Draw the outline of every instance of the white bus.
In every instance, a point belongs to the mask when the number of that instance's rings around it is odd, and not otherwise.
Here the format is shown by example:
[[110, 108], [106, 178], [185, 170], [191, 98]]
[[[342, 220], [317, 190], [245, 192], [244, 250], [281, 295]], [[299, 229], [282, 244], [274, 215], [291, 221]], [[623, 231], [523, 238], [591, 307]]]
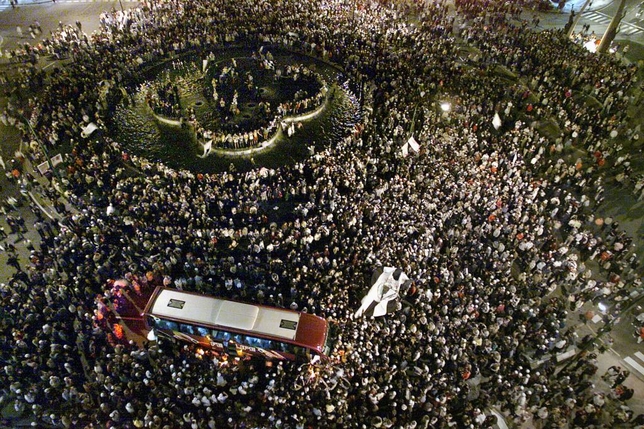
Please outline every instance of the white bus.
[[291, 360], [311, 358], [316, 355], [326, 360], [330, 352], [329, 324], [326, 320], [318, 316], [286, 309], [244, 303], [161, 287], [157, 287], [148, 302], [143, 314], [146, 325], [156, 336], [165, 337], [191, 343], [216, 352], [240, 357], [249, 356], [256, 356], [271, 360]]

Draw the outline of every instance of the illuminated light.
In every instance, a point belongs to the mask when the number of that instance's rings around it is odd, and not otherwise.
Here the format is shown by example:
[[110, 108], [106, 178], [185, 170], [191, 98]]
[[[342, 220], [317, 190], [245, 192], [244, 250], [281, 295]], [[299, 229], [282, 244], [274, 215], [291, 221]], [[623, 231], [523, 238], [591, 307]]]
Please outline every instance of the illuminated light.
[[147, 335], [146, 338], [150, 341], [156, 341], [157, 339], [157, 338], [153, 330], [150, 330]]
[[598, 305], [599, 310], [603, 313], [605, 313], [607, 309], [607, 306], [603, 303], [600, 302]]
[[449, 112], [451, 109], [451, 103], [447, 102], [441, 102], [440, 105], [441, 110], [444, 112]]
[[586, 43], [584, 45], [585, 48], [592, 53], [595, 53], [597, 49], [597, 45], [595, 39], [591, 39]]
[[124, 332], [122, 327], [118, 324], [114, 324], [113, 327], [113, 331], [115, 336], [120, 340], [124, 338]]

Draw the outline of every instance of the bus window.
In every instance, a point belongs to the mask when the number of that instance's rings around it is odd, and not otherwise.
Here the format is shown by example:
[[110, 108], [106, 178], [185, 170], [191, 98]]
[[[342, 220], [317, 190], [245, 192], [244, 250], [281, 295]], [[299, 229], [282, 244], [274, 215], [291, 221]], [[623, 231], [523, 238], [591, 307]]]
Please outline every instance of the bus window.
[[264, 349], [271, 350], [273, 350], [275, 347], [273, 340], [261, 339], [259, 340], [260, 344], [259, 346]]
[[308, 356], [309, 354], [309, 353], [308, 349], [298, 346], [293, 346], [295, 356]]
[[330, 356], [333, 348], [333, 344], [335, 340], [337, 334], [336, 329], [334, 325], [332, 325], [331, 327], [330, 325], [323, 347], [322, 351], [324, 355], [329, 356]]
[[255, 347], [266, 348], [266, 344], [263, 344], [268, 340], [263, 340], [259, 338], [251, 336], [246, 336], [246, 341], [247, 345]]
[[155, 328], [169, 330], [177, 331], [178, 329], [178, 324], [175, 322], [163, 319], [159, 319], [155, 324]]
[[279, 351], [286, 352], [293, 354], [295, 354], [294, 346], [288, 343], [282, 342], [279, 345]]
[[215, 339], [220, 340], [220, 342], [226, 341], [230, 339], [231, 338], [231, 334], [227, 332], [223, 331], [216, 331]]
[[227, 353], [234, 356], [238, 355], [237, 346], [234, 342], [230, 341], [223, 343]]
[[[329, 329], [329, 323], [322, 318], [299, 312], [263, 306], [232, 302], [214, 297], [204, 296], [161, 287], [157, 287], [144, 312], [145, 322], [158, 334], [168, 333], [173, 331], [188, 335], [174, 334], [177, 339], [188, 342], [196, 342], [190, 335], [208, 339], [210, 345], [218, 350], [222, 350], [222, 344], [232, 343], [242, 345], [244, 349], [255, 348], [249, 352], [254, 354], [258, 349], [269, 350], [277, 353], [263, 353], [268, 359], [280, 353], [285, 358], [298, 360], [312, 351], [329, 352], [333, 347], [331, 339], [336, 337]], [[245, 329], [246, 325], [236, 322], [236, 315], [247, 311], [262, 322], [255, 327]], [[221, 318], [211, 319], [216, 309]], [[284, 327], [295, 330], [284, 335]], [[189, 320], [183, 319], [185, 313], [191, 315]], [[209, 328], [213, 322], [219, 328], [213, 329]], [[299, 346], [292, 345], [296, 337]]]
[[199, 335], [203, 337], [209, 336], [210, 334], [210, 329], [204, 327], [198, 326], [196, 326], [196, 331], [198, 336]]
[[151, 316], [149, 316], [146, 318], [147, 324], [148, 326], [153, 329], [156, 325], [156, 318]]
[[195, 331], [194, 326], [187, 324], [180, 323], [179, 326], [179, 331], [183, 333], [189, 334], [196, 335]]
[[268, 349], [275, 351], [282, 351], [282, 343], [278, 341], [266, 340], [269, 341], [270, 341]]
[[278, 351], [290, 353], [299, 356], [306, 354], [306, 349], [302, 347], [298, 346], [288, 343], [284, 342], [281, 342], [277, 344], [279, 344]]

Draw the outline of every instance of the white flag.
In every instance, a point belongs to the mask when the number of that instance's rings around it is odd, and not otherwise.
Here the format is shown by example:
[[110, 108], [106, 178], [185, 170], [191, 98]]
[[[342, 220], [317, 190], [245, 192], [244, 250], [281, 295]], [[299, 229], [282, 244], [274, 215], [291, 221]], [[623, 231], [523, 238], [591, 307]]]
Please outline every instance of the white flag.
[[416, 141], [413, 136], [411, 136], [408, 141], [409, 146], [414, 152], [418, 153], [420, 148], [419, 144]]
[[409, 147], [408, 143], [406, 143], [401, 147], [402, 155], [403, 157], [407, 157], [409, 152]]
[[394, 311], [401, 287], [408, 284], [409, 278], [399, 269], [392, 267], [386, 267], [376, 270], [372, 276], [371, 286], [366, 296], [361, 299], [361, 306], [354, 314], [355, 318], [363, 316], [368, 317], [378, 317]]
[[90, 136], [94, 131], [98, 129], [98, 127], [95, 123], [91, 122], [82, 130], [81, 135], [84, 138], [86, 138]]
[[204, 59], [202, 63], [202, 72], [206, 73], [205, 72], [207, 68], [208, 63], [208, 59]]
[[499, 129], [499, 128], [502, 124], [502, 122], [498, 112], [495, 112], [492, 122], [492, 126], [493, 125], [495, 129]]
[[203, 145], [204, 153], [199, 157], [204, 158], [211, 152], [213, 140], [211, 139]]

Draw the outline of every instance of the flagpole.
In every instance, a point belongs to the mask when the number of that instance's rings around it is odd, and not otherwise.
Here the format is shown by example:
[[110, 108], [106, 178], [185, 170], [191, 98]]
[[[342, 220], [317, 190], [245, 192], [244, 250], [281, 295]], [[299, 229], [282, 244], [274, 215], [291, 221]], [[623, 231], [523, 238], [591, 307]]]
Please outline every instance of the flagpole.
[[415, 129], [415, 125], [418, 107], [419, 103], [417, 103], [414, 109], [414, 113], [413, 115], [412, 122], [410, 130], [410, 137], [412, 137]]

